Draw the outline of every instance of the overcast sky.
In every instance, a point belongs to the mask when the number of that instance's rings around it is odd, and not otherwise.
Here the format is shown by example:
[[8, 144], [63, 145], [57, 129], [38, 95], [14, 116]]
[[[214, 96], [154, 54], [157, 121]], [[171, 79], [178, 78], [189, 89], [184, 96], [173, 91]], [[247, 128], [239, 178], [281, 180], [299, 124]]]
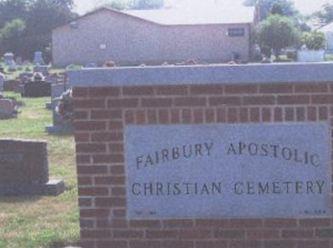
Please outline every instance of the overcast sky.
[[[302, 13], [305, 14], [310, 14], [319, 9], [324, 4], [330, 2], [328, 3], [333, 3], [333, 0], [293, 0], [295, 3], [296, 8]], [[100, 0], [74, 0], [76, 6], [76, 10], [81, 14], [82, 14], [89, 11], [93, 9], [99, 1]], [[183, 1], [181, 0], [176, 0], [179, 1]]]

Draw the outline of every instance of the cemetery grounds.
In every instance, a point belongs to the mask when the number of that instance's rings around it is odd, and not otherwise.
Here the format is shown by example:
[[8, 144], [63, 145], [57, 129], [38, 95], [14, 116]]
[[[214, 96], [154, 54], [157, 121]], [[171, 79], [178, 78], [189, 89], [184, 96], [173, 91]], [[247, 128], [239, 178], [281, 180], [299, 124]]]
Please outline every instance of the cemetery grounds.
[[34, 197], [0, 197], [0, 248], [57, 248], [72, 244], [78, 241], [79, 237], [79, 216], [77, 202], [77, 187], [75, 163], [74, 141], [73, 136], [63, 136], [49, 135], [44, 128], [52, 123], [52, 111], [45, 109], [45, 104], [50, 101], [50, 98], [21, 98], [20, 95], [12, 93], [6, 93], [5, 96], [14, 97], [18, 100], [23, 102], [24, 106], [19, 109], [20, 113], [17, 118], [6, 120], [0, 120], [0, 138], [14, 138], [40, 140], [44, 140], [48, 142], [48, 156], [49, 162], [50, 178], [55, 178], [64, 179], [66, 186], [66, 192], [57, 197], [38, 196]]

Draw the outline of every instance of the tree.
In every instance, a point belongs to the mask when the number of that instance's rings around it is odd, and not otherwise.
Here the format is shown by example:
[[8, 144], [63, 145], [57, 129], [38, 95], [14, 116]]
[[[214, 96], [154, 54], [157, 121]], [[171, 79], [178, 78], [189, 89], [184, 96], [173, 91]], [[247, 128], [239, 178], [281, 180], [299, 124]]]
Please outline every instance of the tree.
[[277, 15], [270, 15], [268, 18], [260, 23], [257, 35], [260, 47], [261, 47], [262, 51], [266, 51], [266, 56], [270, 56], [269, 52], [273, 51], [276, 57], [278, 58], [282, 49], [290, 46], [295, 45], [299, 42], [300, 36], [299, 32], [294, 23], [291, 19], [285, 16]]
[[316, 31], [312, 31], [314, 32], [307, 32], [303, 33], [301, 41], [302, 41], [302, 44], [305, 44], [308, 49], [311, 50], [319, 50], [324, 48], [325, 46], [325, 37], [324, 33]]
[[6, 23], [2, 29], [0, 29], [0, 46], [2, 51], [0, 52], [4, 53], [8, 51], [21, 51], [25, 48], [20, 45], [22, 45], [21, 40], [26, 27], [25, 22], [20, 19], [15, 19], [11, 21]]
[[322, 23], [327, 24], [333, 21], [333, 4], [324, 4], [322, 10], [318, 11], [314, 13], [314, 17], [320, 18], [319, 19]]
[[257, 6], [259, 10], [260, 21], [261, 20], [263, 20], [267, 18], [271, 13], [283, 15], [291, 17], [297, 15], [297, 11], [294, 6], [293, 2], [289, 0], [245, 0], [244, 4], [248, 6]]
[[[20, 37], [18, 38], [13, 36], [6, 38], [6, 46], [3, 46], [3, 49], [9, 50], [22, 57], [31, 59], [35, 50], [47, 51], [46, 48], [50, 46], [51, 40], [51, 33], [54, 28], [69, 22], [76, 16], [72, 11], [73, 4], [73, 0], [0, 0], [0, 29], [9, 23], [10, 23], [19, 16], [24, 23], [25, 26], [24, 31], [20, 32]], [[20, 41], [22, 45], [20, 48], [16, 44]], [[2, 29], [1, 33], [5, 31]]]

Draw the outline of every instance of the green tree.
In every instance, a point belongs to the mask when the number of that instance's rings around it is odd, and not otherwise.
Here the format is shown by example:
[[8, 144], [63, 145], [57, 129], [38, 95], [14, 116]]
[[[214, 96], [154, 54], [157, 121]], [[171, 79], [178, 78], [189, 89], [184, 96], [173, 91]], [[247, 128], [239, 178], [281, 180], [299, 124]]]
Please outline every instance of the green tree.
[[327, 24], [333, 21], [333, 4], [324, 4], [322, 10], [318, 11], [314, 13], [314, 17], [315, 17], [319, 18], [321, 22]]
[[294, 6], [293, 2], [289, 0], [245, 0], [244, 4], [248, 6], [257, 6], [259, 10], [260, 20], [263, 20], [267, 18], [271, 13], [276, 14], [278, 14], [288, 16], [294, 16], [298, 13]]
[[8, 51], [16, 52], [17, 51], [22, 52], [23, 49], [21, 39], [22, 41], [22, 36], [24, 33], [26, 27], [25, 22], [20, 19], [15, 19], [11, 21], [6, 23], [2, 29], [0, 29], [0, 42], [1, 52], [4, 53]]
[[266, 53], [265, 55], [269, 56], [270, 51], [273, 51], [276, 57], [278, 58], [282, 49], [291, 46], [298, 44], [300, 38], [300, 34], [292, 19], [285, 16], [277, 15], [270, 15], [267, 19], [263, 21], [259, 24], [257, 36], [259, 44], [262, 50]]
[[324, 33], [316, 31], [312, 31], [314, 32], [307, 32], [303, 33], [301, 41], [303, 45], [304, 43], [308, 49], [313, 50], [319, 50], [324, 48], [325, 46], [325, 37]]

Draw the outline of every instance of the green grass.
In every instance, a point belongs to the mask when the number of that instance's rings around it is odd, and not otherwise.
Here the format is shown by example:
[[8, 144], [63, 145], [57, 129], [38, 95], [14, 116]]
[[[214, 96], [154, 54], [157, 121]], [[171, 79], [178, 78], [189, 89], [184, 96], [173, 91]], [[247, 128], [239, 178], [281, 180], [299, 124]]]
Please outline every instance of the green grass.
[[60, 178], [64, 180], [67, 188], [64, 194], [57, 197], [0, 197], [0, 248], [35, 248], [62, 247], [66, 244], [72, 244], [79, 240], [79, 220], [77, 202], [77, 185], [75, 168], [74, 141], [72, 136], [58, 136], [48, 135], [45, 131], [45, 126], [52, 124], [51, 112], [45, 109], [45, 103], [51, 99], [47, 98], [37, 98], [33, 99], [21, 98], [16, 94], [5, 94], [8, 96], [14, 97], [23, 102], [24, 106], [20, 109], [20, 113], [16, 119], [6, 120], [0, 120], [0, 138], [16, 138], [44, 140], [48, 142], [48, 148], [50, 172], [50, 178]]

